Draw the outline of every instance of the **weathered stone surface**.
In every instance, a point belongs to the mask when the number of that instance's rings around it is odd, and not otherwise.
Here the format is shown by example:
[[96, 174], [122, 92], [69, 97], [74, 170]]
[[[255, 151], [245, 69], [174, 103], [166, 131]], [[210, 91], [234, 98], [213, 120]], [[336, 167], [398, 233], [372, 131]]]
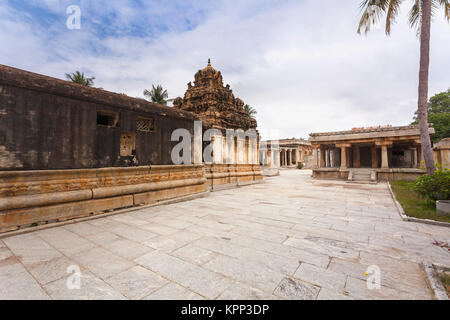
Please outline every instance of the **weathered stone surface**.
[[121, 293], [128, 298], [133, 299], [139, 299], [143, 298], [168, 283], [168, 281], [159, 276], [153, 272], [139, 266], [137, 266], [132, 268], [107, 279], [106, 282]]
[[119, 240], [112, 241], [108, 243], [103, 244], [103, 248], [104, 248], [113, 253], [124, 258], [129, 260], [133, 260], [145, 254], [153, 251], [153, 249], [149, 247], [139, 243], [126, 239], [117, 239]]
[[326, 289], [322, 287], [317, 298], [317, 300], [355, 300], [355, 298], [349, 296], [341, 293]]
[[296, 280], [289, 278], [284, 278], [274, 292], [275, 295], [289, 299], [296, 300], [315, 300], [319, 292], [320, 288], [303, 282], [298, 280]]
[[53, 248], [48, 244], [39, 238], [34, 234], [25, 234], [3, 239], [4, 242], [13, 253], [23, 264], [28, 265], [49, 261], [55, 258], [62, 256], [62, 254]]
[[68, 267], [78, 265], [74, 261], [69, 259], [65, 257], [59, 257], [59, 258], [33, 265], [28, 268], [29, 271], [38, 282], [42, 285], [44, 285], [56, 280], [69, 276]]
[[[174, 204], [132, 211], [118, 215], [2, 239], [0, 243], [0, 250], [6, 257], [0, 261], [0, 293], [7, 297], [42, 297], [40, 287], [53, 298], [82, 299], [95, 298], [99, 299], [141, 297], [145, 299], [343, 299], [431, 299], [432, 295], [427, 287], [425, 275], [418, 264], [422, 261], [438, 261], [443, 265], [450, 265], [448, 251], [432, 243], [436, 240], [447, 241], [450, 237], [449, 228], [402, 221], [398, 215], [392, 215], [393, 203], [385, 184], [371, 185], [351, 185], [338, 181], [319, 182], [312, 180], [308, 171], [286, 171], [263, 184], [213, 193], [210, 197]], [[81, 292], [68, 292], [66, 282], [68, 275], [64, 268], [69, 261], [80, 266], [83, 275], [89, 275], [93, 278], [82, 283]], [[137, 264], [170, 282], [156, 291], [141, 293], [141, 276], [143, 282], [149, 281], [143, 273], [129, 271]], [[381, 273], [381, 291], [368, 290], [365, 273], [370, 265], [379, 266]], [[160, 249], [148, 248], [149, 252], [141, 250], [149, 240], [161, 244]], [[114, 278], [118, 289], [104, 282]], [[21, 283], [30, 287], [29, 296], [25, 294]], [[289, 246], [285, 242], [287, 238], [296, 239]], [[1, 291], [12, 282], [11, 291]], [[14, 264], [16, 269], [2, 268]], [[338, 252], [347, 249], [351, 255]], [[86, 227], [86, 223], [96, 228]], [[343, 288], [343, 278], [347, 279]]]
[[92, 272], [97, 276], [103, 279], [105, 279], [120, 272], [130, 268], [134, 266], [135, 264], [118, 256], [111, 253], [104, 249], [100, 248], [96, 248], [91, 250], [79, 253], [73, 257], [74, 261], [80, 264], [80, 266], [85, 268]]
[[4, 247], [2, 248], [0, 248], [0, 261], [4, 260], [12, 256], [13, 255], [11, 251], [8, 249]]
[[275, 300], [279, 298], [271, 294], [249, 286], [245, 284], [238, 282], [233, 282], [230, 287], [221, 294], [219, 298], [222, 300]]
[[281, 280], [285, 276], [281, 273], [278, 273], [267, 267], [254, 262], [250, 262], [240, 259], [233, 258], [225, 256], [219, 256], [204, 265], [205, 268], [224, 275], [235, 280], [248, 283], [253, 287], [257, 288], [263, 291], [269, 291], [275, 287]]
[[[32, 171], [0, 172], [0, 177], [4, 182], [0, 187], [0, 197], [4, 196], [6, 200], [0, 202], [0, 232], [5, 232], [18, 227], [57, 219], [61, 221], [102, 213], [106, 211], [146, 204], [151, 204], [161, 201], [206, 192], [206, 186], [201, 165], [172, 166], [148, 166], [125, 168], [111, 168], [67, 170]], [[92, 233], [93, 229], [86, 226], [82, 233]]]
[[12, 260], [7, 263], [0, 263], [0, 300], [15, 300], [19, 299], [28, 300], [45, 300], [49, 299], [48, 295], [45, 292], [21, 264]]
[[81, 283], [80, 289], [69, 289], [67, 285], [67, 279], [65, 278], [52, 282], [44, 286], [45, 290], [49, 293], [52, 298], [56, 300], [122, 300], [126, 299], [125, 297], [102, 280], [97, 277], [90, 272], [82, 269], [81, 276]]
[[143, 230], [136, 227], [131, 226], [123, 224], [119, 224], [109, 229], [111, 232], [116, 234], [124, 238], [126, 238], [130, 240], [138, 242], [142, 242], [157, 236], [157, 235], [148, 231]]
[[145, 300], [205, 300], [205, 298], [179, 285], [172, 282], [168, 284], [162, 288], [149, 295]]
[[96, 247], [96, 245], [81, 237], [69, 231], [64, 228], [55, 228], [53, 229], [48, 229], [36, 232], [36, 234], [64, 254], [70, 257], [80, 252], [86, 251]]
[[303, 262], [295, 273], [294, 277], [312, 284], [325, 288], [331, 289], [335, 291], [342, 292], [343, 293], [347, 277], [340, 273], [336, 273], [332, 271], [304, 263]]
[[172, 255], [195, 264], [202, 265], [206, 263], [218, 255], [213, 252], [196, 246], [191, 244], [189, 244], [176, 250], [172, 252]]

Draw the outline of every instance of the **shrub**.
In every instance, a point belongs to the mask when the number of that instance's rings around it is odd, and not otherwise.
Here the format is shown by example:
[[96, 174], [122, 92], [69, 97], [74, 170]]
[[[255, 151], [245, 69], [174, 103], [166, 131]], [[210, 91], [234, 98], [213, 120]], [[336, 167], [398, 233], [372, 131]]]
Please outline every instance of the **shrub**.
[[435, 171], [433, 175], [425, 175], [418, 178], [414, 186], [414, 190], [420, 195], [424, 198], [434, 201], [439, 200], [450, 200], [450, 170], [444, 168], [440, 168]]
[[298, 163], [297, 168], [298, 169], [300, 169], [300, 171], [303, 167], [303, 163]]

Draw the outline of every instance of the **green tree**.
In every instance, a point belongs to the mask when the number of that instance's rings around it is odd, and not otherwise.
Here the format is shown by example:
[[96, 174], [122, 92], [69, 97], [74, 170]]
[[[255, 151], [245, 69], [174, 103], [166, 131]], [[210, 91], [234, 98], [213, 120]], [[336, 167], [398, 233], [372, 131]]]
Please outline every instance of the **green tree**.
[[80, 71], [77, 71], [73, 73], [66, 73], [66, 77], [68, 81], [82, 85], [90, 87], [92, 87], [94, 84], [95, 77], [86, 77], [83, 72], [82, 74]]
[[[432, 142], [437, 142], [442, 139], [450, 137], [450, 87], [448, 90], [437, 94], [430, 98], [428, 106], [428, 122], [433, 124], [436, 132], [432, 137]], [[411, 124], [418, 124], [417, 111], [414, 117], [414, 122]]]
[[[416, 28], [420, 38], [420, 65], [418, 95], [418, 119], [420, 131], [422, 149], [428, 174], [432, 174], [436, 170], [431, 142], [428, 130], [428, 111], [427, 107], [428, 101], [428, 86], [429, 74], [430, 52], [431, 19], [433, 14], [438, 8], [443, 7], [445, 11], [445, 18], [450, 21], [450, 0], [412, 0], [412, 6], [409, 15], [409, 22], [411, 26]], [[358, 34], [364, 27], [366, 35], [374, 23], [378, 22], [384, 13], [386, 15], [385, 31], [388, 36], [391, 30], [391, 26], [395, 21], [399, 13], [401, 4], [407, 0], [363, 0], [361, 4], [362, 16], [358, 28]]]
[[143, 93], [146, 97], [150, 98], [151, 101], [162, 105], [167, 105], [167, 103], [168, 93], [166, 89], [165, 91], [161, 85], [157, 85], [156, 88], [153, 84], [152, 86], [152, 90], [148, 91], [150, 90], [145, 89]]
[[254, 119], [256, 114], [257, 114], [257, 111], [253, 108], [247, 104], [245, 104], [244, 107], [244, 111], [246, 112], [248, 119]]

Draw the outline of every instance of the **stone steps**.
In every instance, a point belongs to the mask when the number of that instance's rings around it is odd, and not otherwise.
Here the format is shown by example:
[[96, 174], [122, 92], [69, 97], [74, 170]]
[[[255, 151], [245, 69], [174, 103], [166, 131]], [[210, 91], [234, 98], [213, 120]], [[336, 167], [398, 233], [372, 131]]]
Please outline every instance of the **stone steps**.
[[369, 170], [363, 170], [360, 169], [356, 170], [350, 170], [348, 178], [349, 181], [356, 182], [368, 182], [375, 183], [377, 182], [376, 171], [368, 169]]

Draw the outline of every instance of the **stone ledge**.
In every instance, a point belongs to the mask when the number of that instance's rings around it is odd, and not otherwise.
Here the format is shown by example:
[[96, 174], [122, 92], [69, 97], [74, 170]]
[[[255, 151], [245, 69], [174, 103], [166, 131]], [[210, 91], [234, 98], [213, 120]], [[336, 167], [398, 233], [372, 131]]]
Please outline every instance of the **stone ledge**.
[[437, 300], [449, 300], [447, 293], [444, 287], [439, 279], [436, 268], [440, 268], [436, 266], [435, 264], [425, 263], [425, 262], [421, 264], [427, 277], [427, 281], [433, 292], [434, 296]]

